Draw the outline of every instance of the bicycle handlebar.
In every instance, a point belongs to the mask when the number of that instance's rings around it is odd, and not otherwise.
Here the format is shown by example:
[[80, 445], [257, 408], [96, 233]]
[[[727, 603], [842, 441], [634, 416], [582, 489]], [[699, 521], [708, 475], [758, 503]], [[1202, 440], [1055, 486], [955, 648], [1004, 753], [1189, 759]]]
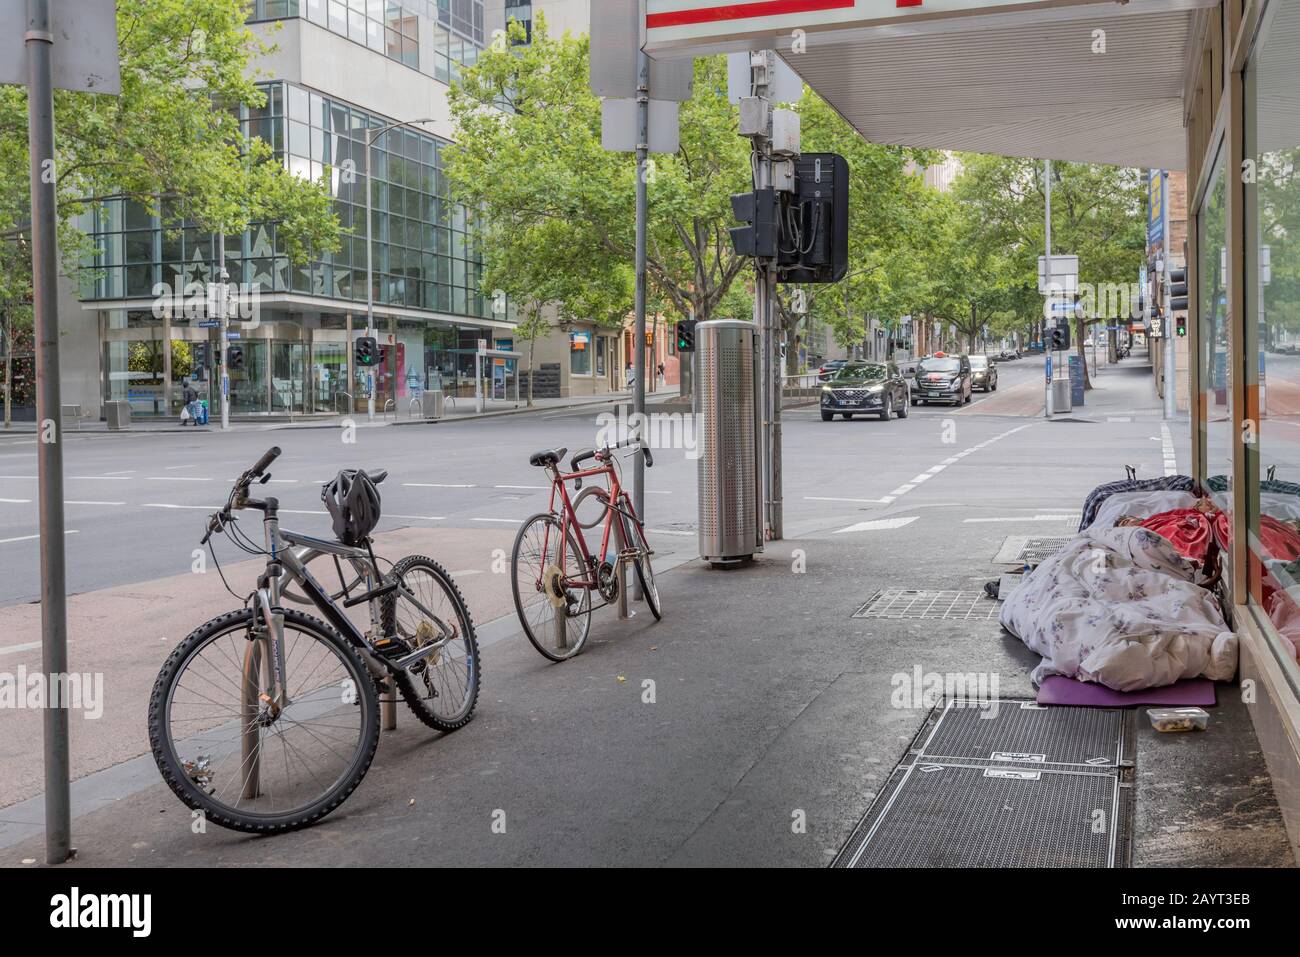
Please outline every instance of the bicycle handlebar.
[[644, 457], [647, 469], [653, 466], [653, 457], [649, 446], [642, 437], [636, 436], [599, 449], [590, 449], [575, 453], [570, 463], [570, 471], [578, 472], [585, 461], [595, 458], [602, 458], [615, 449], [629, 447], [638, 446]]
[[253, 481], [265, 475], [267, 468], [282, 454], [279, 446], [273, 446], [264, 453], [254, 465], [237, 479], [226, 504], [220, 511], [210, 516], [205, 533], [199, 544], [206, 545], [212, 534], [221, 531], [229, 520], [232, 510], [242, 508], [247, 504], [246, 492]]

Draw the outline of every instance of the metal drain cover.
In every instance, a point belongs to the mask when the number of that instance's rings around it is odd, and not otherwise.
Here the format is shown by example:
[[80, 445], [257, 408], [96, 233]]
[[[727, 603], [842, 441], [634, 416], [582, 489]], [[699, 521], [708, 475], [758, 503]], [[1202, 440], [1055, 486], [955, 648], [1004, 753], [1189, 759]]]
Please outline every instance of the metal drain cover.
[[1037, 566], [1059, 552], [1072, 540], [1073, 536], [1007, 536], [993, 559], [993, 564], [1028, 565]]
[[895, 772], [896, 779], [856, 828], [832, 867], [1110, 867], [1124, 864], [1120, 833], [1127, 835], [1127, 799], [1121, 808], [1120, 784], [1116, 773], [999, 767], [921, 761]]
[[948, 702], [941, 707], [940, 718], [917, 751], [919, 761], [969, 761], [1036, 766], [1064, 766], [1089, 769], [1118, 768], [1133, 752], [1127, 741], [1132, 725], [1132, 712], [1115, 709], [1040, 706], [1030, 701], [1001, 699], [994, 701]]
[[895, 589], [883, 589], [878, 591], [850, 617], [858, 619], [988, 620], [996, 618], [1000, 609], [999, 603], [986, 597], [981, 591], [938, 591]]

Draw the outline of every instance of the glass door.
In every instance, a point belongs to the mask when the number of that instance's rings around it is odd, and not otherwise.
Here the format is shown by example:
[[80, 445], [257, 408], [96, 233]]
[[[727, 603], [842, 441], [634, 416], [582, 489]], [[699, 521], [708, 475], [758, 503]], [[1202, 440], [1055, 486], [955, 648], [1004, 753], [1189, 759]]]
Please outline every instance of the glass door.
[[230, 368], [230, 406], [232, 414], [266, 414], [269, 410], [269, 342], [262, 340], [237, 340], [227, 344], [241, 347], [243, 357], [241, 369]]
[[270, 411], [274, 414], [288, 414], [301, 413], [304, 407], [305, 385], [305, 348], [303, 343], [276, 341], [271, 344], [271, 375]]

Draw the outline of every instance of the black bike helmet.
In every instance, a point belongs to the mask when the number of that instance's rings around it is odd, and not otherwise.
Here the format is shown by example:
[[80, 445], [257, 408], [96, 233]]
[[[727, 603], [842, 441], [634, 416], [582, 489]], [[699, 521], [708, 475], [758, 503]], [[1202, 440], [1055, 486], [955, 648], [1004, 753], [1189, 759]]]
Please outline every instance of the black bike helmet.
[[379, 521], [381, 498], [376, 484], [364, 470], [342, 470], [334, 479], [323, 486], [321, 497], [332, 519], [334, 533], [341, 543], [350, 547], [360, 546], [374, 529]]

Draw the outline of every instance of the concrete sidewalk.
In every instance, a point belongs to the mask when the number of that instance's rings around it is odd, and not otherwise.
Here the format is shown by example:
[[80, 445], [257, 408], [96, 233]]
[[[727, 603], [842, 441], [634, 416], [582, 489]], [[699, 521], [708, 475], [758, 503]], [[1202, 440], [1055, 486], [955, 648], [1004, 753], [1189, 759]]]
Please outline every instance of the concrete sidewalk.
[[[213, 827], [193, 833], [190, 814], [161, 783], [149, 755], [135, 757], [102, 739], [93, 750], [74, 721], [74, 747], [105, 768], [74, 783], [74, 841], [84, 865], [824, 865], [834, 855], [924, 721], [919, 703], [898, 702], [898, 677], [923, 673], [987, 673], [998, 677], [1001, 697], [1032, 697], [1028, 675], [1038, 659], [993, 620], [862, 620], [852, 614], [880, 588], [976, 590], [1000, 568], [991, 560], [1008, 532], [1070, 535], [1070, 515], [1098, 482], [1119, 477], [1124, 460], [1153, 459], [1149, 422], [1056, 426], [1029, 421], [963, 461], [965, 479], [942, 473], [894, 503], [851, 508], [832, 525], [825, 518], [793, 523], [750, 567], [718, 571], [694, 559], [691, 538], [660, 543], [683, 551], [656, 560], [666, 617], [657, 623], [641, 608], [632, 622], [618, 622], [610, 610], [597, 613], [589, 648], [579, 658], [556, 666], [543, 660], [520, 635], [508, 598], [508, 575], [482, 574], [465, 578], [483, 647], [484, 684], [477, 715], [465, 729], [445, 737], [432, 734], [402, 710], [398, 730], [384, 735], [374, 766], [356, 793], [319, 827], [273, 839], [251, 838]], [[1137, 864], [1266, 866], [1294, 863], [1242, 697], [1222, 686], [1210, 733], [1160, 737], [1141, 719], [1138, 733]], [[170, 645], [154, 637], [186, 604], [164, 587], [173, 603], [164, 620], [155, 599], [142, 594], [132, 619], [86, 597], [104, 615], [102, 653], [112, 656], [115, 640], [134, 639], [136, 654], [160, 663]], [[0, 810], [0, 862], [41, 860], [39, 797]], [[427, 543], [407, 538], [382, 543], [389, 550], [441, 549], [449, 564], [483, 562], [507, 536], [451, 538], [453, 530], [402, 531], [405, 536], [445, 535]], [[142, 755], [143, 699], [123, 687], [117, 704]], [[806, 833], [791, 828], [796, 814], [807, 821]], [[118, 603], [140, 589], [115, 592]]]

